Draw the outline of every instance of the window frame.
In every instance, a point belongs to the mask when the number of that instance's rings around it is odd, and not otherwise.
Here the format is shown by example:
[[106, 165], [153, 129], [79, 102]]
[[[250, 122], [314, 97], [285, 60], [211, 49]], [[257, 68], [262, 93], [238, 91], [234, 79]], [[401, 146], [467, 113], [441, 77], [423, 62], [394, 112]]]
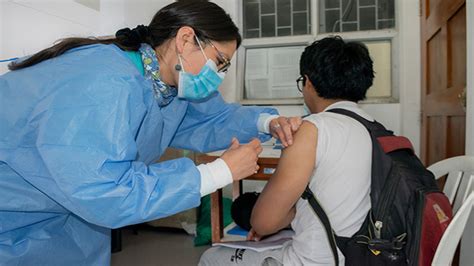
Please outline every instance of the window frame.
[[[399, 24], [400, 18], [399, 5], [399, 1], [394, 0], [395, 8], [395, 28], [389, 29], [349, 32], [319, 33], [319, 8], [318, 1], [307, 0], [310, 1], [311, 14], [311, 33], [306, 35], [275, 37], [251, 38], [247, 39], [243, 38], [242, 43], [238, 50], [236, 59], [237, 77], [236, 83], [237, 95], [237, 100], [244, 105], [300, 105], [304, 103], [303, 96], [301, 98], [263, 99], [245, 99], [245, 58], [247, 49], [262, 48], [267, 48], [304, 45], [305, 46], [309, 45], [315, 40], [334, 35], [338, 35], [349, 41], [359, 41], [363, 42], [378, 41], [391, 41], [391, 96], [387, 97], [372, 97], [362, 101], [360, 103], [399, 103], [399, 72], [398, 70], [400, 61], [399, 40]], [[236, 1], [237, 9], [238, 25], [243, 34], [243, 0]], [[296, 89], [296, 81], [295, 83], [295, 91]]]

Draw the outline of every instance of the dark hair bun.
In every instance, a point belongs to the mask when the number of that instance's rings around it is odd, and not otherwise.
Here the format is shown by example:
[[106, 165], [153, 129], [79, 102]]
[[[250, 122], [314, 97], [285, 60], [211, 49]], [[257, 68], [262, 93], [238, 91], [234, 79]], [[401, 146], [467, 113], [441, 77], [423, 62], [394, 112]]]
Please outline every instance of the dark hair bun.
[[122, 44], [126, 46], [133, 47], [138, 46], [142, 43], [149, 43], [150, 31], [148, 27], [149, 26], [139, 25], [136, 28], [132, 29], [128, 28], [124, 28], [117, 31], [115, 35], [118, 41]]

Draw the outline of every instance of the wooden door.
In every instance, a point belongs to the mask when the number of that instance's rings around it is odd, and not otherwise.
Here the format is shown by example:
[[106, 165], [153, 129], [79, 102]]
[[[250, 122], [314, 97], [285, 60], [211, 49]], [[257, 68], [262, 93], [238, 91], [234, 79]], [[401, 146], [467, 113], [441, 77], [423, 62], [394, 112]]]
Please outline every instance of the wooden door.
[[421, 0], [421, 6], [422, 84], [421, 107], [422, 113], [421, 156], [424, 163], [428, 165], [449, 157], [465, 154], [465, 135], [466, 127], [465, 100], [466, 76], [466, 7], [465, 0]]

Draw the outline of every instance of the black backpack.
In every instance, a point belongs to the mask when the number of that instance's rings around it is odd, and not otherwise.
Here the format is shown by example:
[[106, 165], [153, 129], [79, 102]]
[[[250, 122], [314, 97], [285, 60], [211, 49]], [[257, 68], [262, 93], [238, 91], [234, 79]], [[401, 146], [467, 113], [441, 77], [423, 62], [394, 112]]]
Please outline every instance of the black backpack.
[[432, 173], [427, 170], [416, 156], [409, 140], [404, 137], [396, 136], [377, 121], [371, 122], [352, 112], [344, 109], [333, 109], [327, 111], [348, 116], [358, 121], [366, 127], [372, 139], [372, 167], [370, 197], [371, 201], [371, 208], [358, 232], [349, 238], [337, 236], [332, 229], [327, 215], [308, 186], [301, 197], [307, 200], [325, 228], [336, 265], [340, 265], [337, 253], [337, 246], [344, 255], [346, 265], [430, 265], [438, 244], [442, 235], [452, 218], [452, 210], [448, 199], [438, 188]]

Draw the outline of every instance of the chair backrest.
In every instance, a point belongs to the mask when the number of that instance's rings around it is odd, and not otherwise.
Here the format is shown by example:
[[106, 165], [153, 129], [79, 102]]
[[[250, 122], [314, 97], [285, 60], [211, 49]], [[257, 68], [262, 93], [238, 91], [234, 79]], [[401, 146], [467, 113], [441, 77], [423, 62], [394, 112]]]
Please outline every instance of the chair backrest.
[[[456, 217], [456, 214], [469, 195], [474, 193], [474, 156], [459, 156], [443, 160], [432, 165], [428, 168], [435, 176], [438, 179], [443, 176], [448, 175], [443, 191], [445, 193], [453, 207], [453, 213]], [[474, 239], [474, 213], [472, 213], [467, 225], [461, 242], [460, 263], [461, 266], [469, 265], [470, 266], [474, 264]]]
[[436, 179], [438, 179], [443, 176], [448, 175], [443, 191], [449, 199], [453, 207], [454, 215], [474, 187], [474, 156], [457, 156], [440, 161], [428, 167], [428, 168], [434, 175]]
[[443, 235], [438, 246], [431, 265], [450, 265], [455, 253], [456, 249], [465, 229], [470, 215], [474, 205], [474, 193], [470, 193], [470, 194], [467, 198], [462, 204], [459, 210], [456, 214], [446, 230]]

